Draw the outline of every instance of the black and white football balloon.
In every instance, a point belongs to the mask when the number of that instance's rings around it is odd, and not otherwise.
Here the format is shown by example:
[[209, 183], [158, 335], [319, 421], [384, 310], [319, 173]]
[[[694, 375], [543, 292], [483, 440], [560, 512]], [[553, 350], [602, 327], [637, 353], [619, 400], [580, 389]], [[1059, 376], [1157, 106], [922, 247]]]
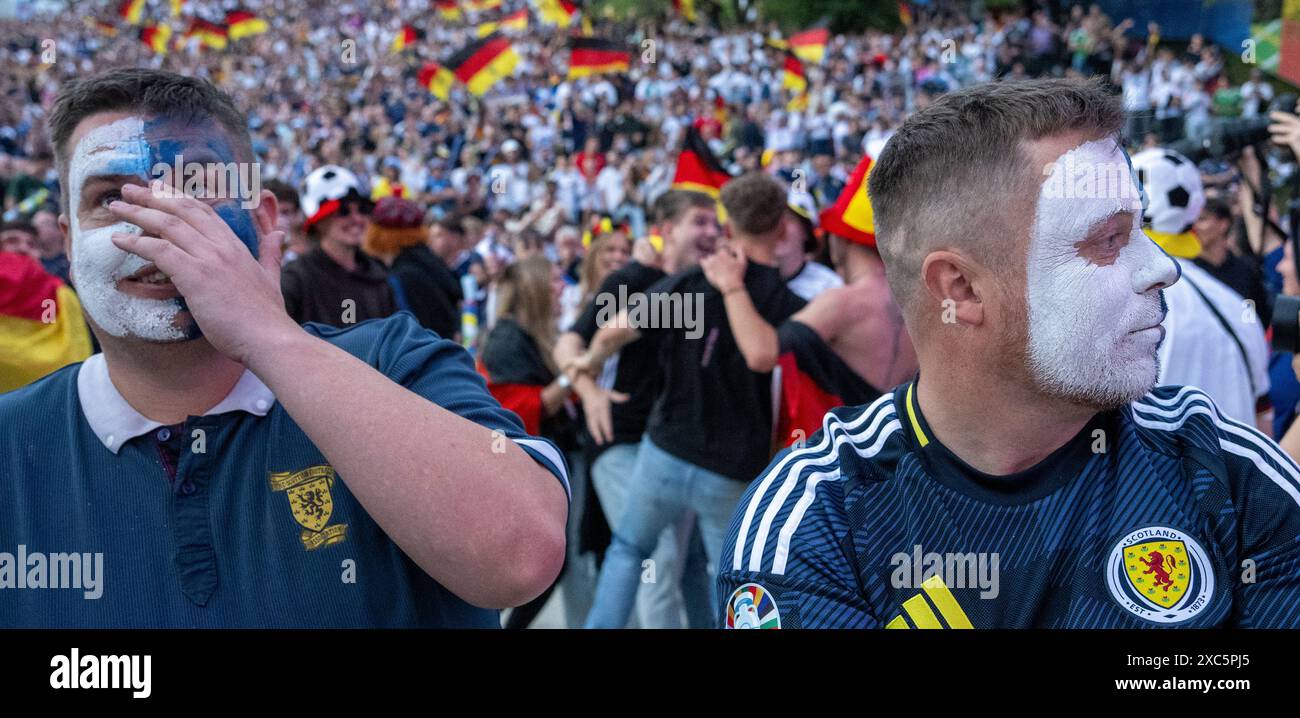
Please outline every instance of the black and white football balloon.
[[325, 165], [311, 172], [305, 179], [301, 199], [302, 210], [306, 217], [310, 218], [315, 216], [325, 202], [344, 198], [351, 192], [362, 194], [360, 181], [353, 173], [342, 167], [334, 165]]
[[1144, 216], [1144, 225], [1157, 232], [1171, 234], [1180, 234], [1189, 230], [1199, 216], [1205, 204], [1205, 196], [1198, 167], [1181, 154], [1168, 149], [1152, 148], [1139, 153], [1132, 158], [1133, 165], [1146, 196], [1147, 204]]

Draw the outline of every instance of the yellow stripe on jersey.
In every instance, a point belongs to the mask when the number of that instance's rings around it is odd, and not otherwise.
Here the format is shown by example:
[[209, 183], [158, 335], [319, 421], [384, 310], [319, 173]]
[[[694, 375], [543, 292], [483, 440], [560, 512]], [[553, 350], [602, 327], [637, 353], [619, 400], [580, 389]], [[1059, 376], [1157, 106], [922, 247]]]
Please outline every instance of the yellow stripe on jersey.
[[[903, 607], [906, 613], [919, 629], [933, 628], [938, 629], [945, 628], [930, 608], [931, 602], [938, 608], [939, 613], [947, 624], [946, 628], [957, 629], [975, 629], [954, 596], [938, 575], [933, 575], [922, 584], [923, 591], [904, 602]], [[899, 614], [884, 627], [888, 629], [909, 629], [910, 627], [903, 615]], [[931, 600], [927, 604], [926, 597]]]
[[974, 628], [952, 593], [937, 574], [927, 579], [923, 584], [926, 594], [938, 609], [945, 621], [954, 629], [970, 629]]
[[909, 416], [910, 422], [919, 443], [922, 448], [928, 445], [929, 440], [922, 428], [917, 417], [918, 411], [914, 402], [914, 392], [915, 382], [909, 385], [905, 401], [905, 405]]
[[943, 626], [929, 606], [922, 594], [917, 594], [903, 603], [903, 607], [918, 629], [942, 629]]

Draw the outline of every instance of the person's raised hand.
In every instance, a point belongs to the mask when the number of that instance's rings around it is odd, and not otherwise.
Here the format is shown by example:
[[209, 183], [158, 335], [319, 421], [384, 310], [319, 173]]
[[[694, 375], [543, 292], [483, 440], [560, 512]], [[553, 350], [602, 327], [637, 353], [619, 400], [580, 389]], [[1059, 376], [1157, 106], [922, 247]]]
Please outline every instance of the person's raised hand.
[[171, 280], [207, 340], [219, 351], [247, 366], [256, 351], [271, 347], [275, 341], [301, 329], [286, 313], [280, 287], [280, 245], [285, 233], [277, 230], [264, 234], [259, 240], [259, 258], [254, 258], [249, 249], [210, 205], [154, 180], [149, 187], [127, 183], [122, 189], [122, 199], [111, 202], [108, 209], [118, 218], [142, 228], [143, 234], [114, 233], [112, 240], [117, 247], [150, 261]]

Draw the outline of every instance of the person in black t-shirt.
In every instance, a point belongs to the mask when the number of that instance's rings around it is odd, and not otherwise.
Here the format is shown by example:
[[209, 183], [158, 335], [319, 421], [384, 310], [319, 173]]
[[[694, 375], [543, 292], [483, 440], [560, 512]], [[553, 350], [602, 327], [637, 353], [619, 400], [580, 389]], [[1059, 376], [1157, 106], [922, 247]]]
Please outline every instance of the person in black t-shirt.
[[656, 335], [664, 381], [649, 420], [646, 441], [640, 446], [628, 508], [620, 518], [598, 582], [588, 628], [620, 628], [626, 623], [640, 580], [643, 560], [649, 556], [660, 532], [687, 511], [695, 511], [709, 561], [717, 565], [730, 516], [750, 480], [767, 464], [771, 453], [773, 422], [770, 371], [777, 357], [762, 362], [742, 351], [737, 340], [765, 346], [762, 326], [734, 336], [727, 315], [734, 308], [755, 310], [770, 332], [805, 305], [803, 301], [787, 289], [775, 264], [774, 248], [783, 231], [786, 191], [775, 179], [755, 171], [729, 181], [720, 195], [728, 217], [729, 245], [747, 258], [743, 285], [724, 294], [713, 288], [698, 266], [663, 279], [647, 290], [648, 305], [620, 312], [614, 324], [599, 330], [578, 366], [598, 367], [606, 356], [644, 333]]
[[[660, 376], [657, 345], [649, 335], [624, 346], [593, 375], [579, 372], [574, 379], [575, 390], [582, 400], [587, 429], [594, 445], [590, 464], [592, 484], [612, 531], [627, 507], [639, 445], [659, 389]], [[670, 189], [655, 202], [653, 219], [660, 227], [664, 250], [657, 259], [661, 267], [632, 261], [606, 278], [573, 326], [558, 339], [555, 354], [556, 365], [571, 366], [584, 352], [602, 324], [601, 310], [613, 307], [615, 311], [627, 310], [628, 298], [640, 296], [665, 276], [695, 266], [702, 250], [714, 247], [720, 235], [716, 214], [716, 201], [704, 193]], [[638, 594], [637, 621], [642, 628], [680, 628], [683, 603], [691, 626], [707, 627], [711, 621], [712, 609], [703, 571], [688, 571], [687, 577], [700, 580], [683, 585], [679, 596], [675, 569], [694, 523], [689, 519], [664, 529], [652, 554], [657, 575], [655, 583], [643, 583]], [[688, 568], [696, 553], [704, 553], [696, 538], [686, 559]]]

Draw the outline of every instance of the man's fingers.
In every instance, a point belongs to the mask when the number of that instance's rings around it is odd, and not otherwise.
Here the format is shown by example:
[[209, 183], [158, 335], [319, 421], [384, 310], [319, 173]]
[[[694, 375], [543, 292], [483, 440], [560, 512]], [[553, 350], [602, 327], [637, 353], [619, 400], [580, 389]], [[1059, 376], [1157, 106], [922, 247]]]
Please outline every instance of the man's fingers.
[[623, 392], [611, 391], [609, 393], [610, 400], [615, 403], [622, 403], [627, 401], [631, 396]]
[[174, 243], [157, 237], [127, 233], [116, 233], [111, 236], [111, 241], [119, 248], [150, 261], [161, 271], [174, 278], [184, 267], [185, 260], [192, 258]]
[[154, 180], [146, 187], [138, 185], [127, 185], [123, 187], [122, 196], [132, 203], [176, 215], [199, 231], [212, 220], [225, 223], [208, 204], [185, 194], [158, 180]]
[[196, 229], [176, 215], [127, 201], [114, 201], [109, 203], [108, 208], [112, 214], [126, 222], [136, 225], [155, 237], [164, 239], [176, 245], [188, 253], [194, 254], [202, 242], [201, 237]]

